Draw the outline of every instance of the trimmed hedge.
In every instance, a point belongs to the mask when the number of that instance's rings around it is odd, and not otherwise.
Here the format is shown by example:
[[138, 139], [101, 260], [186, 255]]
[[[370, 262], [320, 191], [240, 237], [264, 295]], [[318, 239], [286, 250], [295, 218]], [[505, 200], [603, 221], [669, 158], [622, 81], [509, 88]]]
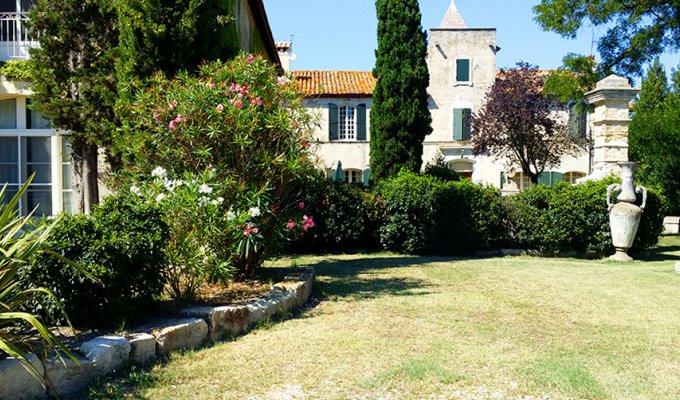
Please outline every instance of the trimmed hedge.
[[467, 180], [455, 182], [445, 182], [434, 177], [418, 175], [410, 172], [402, 172], [395, 178], [382, 182], [377, 189], [383, 200], [385, 211], [385, 217], [380, 229], [380, 241], [385, 249], [410, 254], [440, 254], [445, 255], [469, 253], [476, 250], [488, 249], [500, 246], [507, 238], [506, 219], [500, 192], [496, 189], [474, 184]]
[[[578, 185], [569, 185], [565, 183], [552, 187], [536, 186], [520, 194], [505, 199], [505, 205], [512, 224], [511, 235], [519, 247], [538, 250], [544, 253], [555, 255], [575, 252], [591, 256], [604, 256], [613, 253], [613, 246], [611, 240], [608, 211], [606, 203], [606, 191], [610, 184], [620, 182], [612, 177], [597, 181], [593, 181]], [[649, 190], [649, 196], [632, 251], [639, 251], [656, 245], [663, 229], [664, 199], [653, 190]]]
[[362, 185], [356, 184], [350, 184], [340, 181], [332, 181], [319, 173], [314, 173], [306, 184], [303, 196], [306, 212], [313, 216], [316, 227], [291, 243], [288, 247], [287, 252], [341, 252], [379, 249], [379, 242], [377, 229], [381, 216], [381, 206], [376, 195]]
[[[22, 272], [32, 287], [45, 287], [57, 296], [72, 322], [78, 325], [114, 326], [141, 313], [165, 287], [165, 258], [163, 253], [168, 231], [161, 212], [152, 205], [127, 203], [122, 196], [111, 196], [93, 211], [91, 216], [81, 215], [65, 216], [55, 228], [40, 252]], [[77, 263], [101, 282], [94, 282], [50, 253], [56, 254]], [[47, 303], [36, 307], [38, 312], [43, 307], [53, 310], [59, 305]]]

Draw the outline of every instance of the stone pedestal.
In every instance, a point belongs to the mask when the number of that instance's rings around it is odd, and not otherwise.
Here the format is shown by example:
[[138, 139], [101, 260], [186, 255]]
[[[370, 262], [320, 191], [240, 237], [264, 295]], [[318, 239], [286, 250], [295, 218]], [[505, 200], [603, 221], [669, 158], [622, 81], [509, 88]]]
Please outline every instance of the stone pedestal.
[[611, 75], [598, 82], [595, 90], [585, 93], [589, 103], [595, 107], [594, 111], [591, 115], [592, 125], [593, 155], [593, 162], [592, 173], [583, 180], [591, 180], [603, 178], [613, 173], [619, 175], [621, 170], [617, 163], [628, 161], [628, 128], [630, 123], [629, 110], [629, 103], [637, 94], [640, 90], [631, 87], [626, 79], [615, 75]]

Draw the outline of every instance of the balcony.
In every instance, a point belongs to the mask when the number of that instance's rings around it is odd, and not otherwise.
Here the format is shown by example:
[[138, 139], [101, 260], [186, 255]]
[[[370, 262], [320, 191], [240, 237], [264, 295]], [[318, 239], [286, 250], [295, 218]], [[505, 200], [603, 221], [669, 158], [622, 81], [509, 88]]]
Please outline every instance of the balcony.
[[17, 60], [21, 60], [29, 58], [28, 50], [32, 47], [38, 46], [38, 42], [35, 37], [30, 34], [27, 27], [28, 13], [22, 12], [0, 12], [0, 61]]

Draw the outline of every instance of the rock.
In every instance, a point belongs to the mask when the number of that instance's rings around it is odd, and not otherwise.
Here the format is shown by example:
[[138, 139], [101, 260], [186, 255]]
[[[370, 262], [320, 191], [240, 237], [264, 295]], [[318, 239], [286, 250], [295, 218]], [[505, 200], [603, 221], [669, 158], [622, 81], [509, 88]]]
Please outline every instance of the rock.
[[105, 374], [113, 371], [121, 367], [129, 358], [131, 347], [130, 343], [124, 337], [112, 336], [101, 336], [82, 344], [80, 348], [80, 352], [92, 361], [94, 367], [98, 374]]
[[137, 365], [145, 365], [154, 361], [156, 357], [156, 339], [153, 335], [146, 333], [139, 333], [131, 335], [129, 342], [131, 347], [130, 356], [130, 360]]
[[193, 349], [200, 348], [207, 338], [208, 332], [208, 324], [202, 319], [191, 318], [187, 319], [170, 320], [161, 326], [154, 329], [152, 333], [156, 339], [156, 346], [157, 354], [162, 355], [166, 355], [174, 351], [186, 349]]
[[84, 391], [94, 380], [98, 374], [92, 361], [86, 358], [78, 358], [79, 366], [71, 359], [67, 357], [59, 358], [55, 356], [43, 363], [45, 370], [45, 375], [46, 379], [49, 384], [48, 390], [48, 394], [53, 397], [68, 398], [76, 395]]
[[247, 306], [243, 305], [229, 305], [231, 306], [208, 307], [198, 307], [182, 310], [181, 315], [185, 317], [203, 318], [208, 324], [209, 330], [209, 337], [211, 341], [216, 341], [228, 336], [235, 336], [247, 329], [249, 318], [249, 310]]
[[[22, 361], [16, 358], [8, 358], [0, 361], [0, 399], [12, 399], [21, 400], [46, 399], [46, 387], [37, 378], [27, 371]], [[42, 378], [45, 372], [43, 365], [37, 356], [28, 354], [27, 357], [29, 362], [37, 371]]]

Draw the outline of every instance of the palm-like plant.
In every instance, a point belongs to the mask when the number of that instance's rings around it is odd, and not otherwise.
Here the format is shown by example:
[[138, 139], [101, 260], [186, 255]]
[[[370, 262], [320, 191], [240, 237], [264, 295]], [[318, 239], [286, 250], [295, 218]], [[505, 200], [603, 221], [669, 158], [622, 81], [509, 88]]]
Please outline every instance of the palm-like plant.
[[[26, 229], [26, 226], [33, 216], [33, 212], [23, 217], [19, 215], [18, 208], [19, 201], [27, 189], [32, 177], [7, 203], [3, 201], [7, 192], [7, 184], [0, 189], [0, 329], [18, 323], [28, 324], [36, 330], [48, 348], [58, 347], [73, 360], [73, 357], [65, 346], [45, 325], [40, 319], [29, 313], [22, 311], [29, 302], [39, 301], [46, 296], [55, 297], [52, 293], [45, 289], [22, 289], [19, 273], [20, 268], [26, 264], [30, 256], [39, 249], [40, 244], [45, 241], [58, 221], [57, 219], [34, 229]], [[25, 354], [0, 331], [0, 349], [11, 357], [16, 357], [24, 361], [23, 364], [26, 370], [42, 382], [42, 378], [38, 372], [29, 362]]]

